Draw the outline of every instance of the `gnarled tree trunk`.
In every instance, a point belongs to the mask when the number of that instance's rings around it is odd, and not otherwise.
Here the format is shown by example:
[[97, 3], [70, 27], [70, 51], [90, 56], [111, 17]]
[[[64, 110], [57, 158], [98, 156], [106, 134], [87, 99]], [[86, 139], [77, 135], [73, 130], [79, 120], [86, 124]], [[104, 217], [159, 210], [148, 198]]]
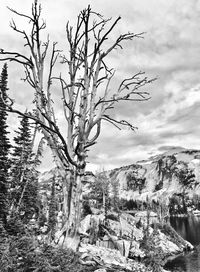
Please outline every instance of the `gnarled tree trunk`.
[[82, 196], [83, 192], [82, 192], [84, 176], [85, 172], [85, 167], [79, 167], [83, 164], [81, 162], [78, 167], [73, 170], [66, 169], [65, 176], [65, 180], [63, 183], [63, 221], [64, 223], [62, 229], [57, 232], [56, 239], [56, 243], [57, 243], [64, 247], [69, 248], [76, 251], [79, 245], [80, 239], [79, 230], [80, 224], [82, 217]]
[[[111, 111], [118, 102], [129, 101], [145, 101], [149, 99], [149, 94], [145, 91], [140, 91], [140, 88], [152, 82], [155, 79], [148, 79], [143, 72], [139, 72], [122, 80], [118, 87], [113, 91], [110, 90], [110, 83], [115, 73], [114, 69], [107, 66], [106, 57], [113, 51], [118, 48], [122, 48], [122, 43], [137, 38], [141, 38], [143, 33], [136, 34], [131, 32], [119, 35], [112, 43], [107, 42], [110, 34], [121, 18], [119, 16], [112, 24], [110, 19], [106, 19], [98, 13], [92, 11], [90, 6], [79, 13], [75, 27], [70, 26], [68, 21], [66, 28], [67, 44], [68, 42], [67, 56], [60, 55], [60, 51], [55, 48], [57, 43], [53, 43], [51, 51], [50, 58], [47, 58], [50, 46], [49, 36], [46, 41], [42, 41], [40, 33], [46, 28], [45, 20], [41, 20], [41, 5], [39, 5], [37, 0], [34, 0], [31, 15], [23, 14], [12, 9], [10, 9], [13, 13], [28, 20], [31, 27], [30, 32], [19, 29], [13, 20], [10, 25], [13, 30], [25, 38], [25, 45], [29, 50], [29, 55], [24, 55], [15, 51], [0, 50], [0, 61], [13, 61], [22, 65], [25, 69], [25, 79], [34, 90], [34, 110], [24, 114], [13, 107], [14, 101], [8, 97], [5, 101], [6, 110], [29, 118], [35, 121], [40, 127], [48, 144], [52, 151], [54, 159], [65, 173], [63, 176], [63, 189], [64, 205], [63, 209], [64, 217], [64, 225], [56, 237], [65, 246], [76, 250], [79, 243], [79, 227], [81, 219], [82, 209], [82, 185], [85, 172], [86, 160], [86, 156], [89, 148], [95, 144], [100, 134], [102, 122], [106, 122], [120, 129], [124, 127], [135, 130], [134, 126], [126, 120], [118, 120], [113, 116]], [[61, 118], [63, 127], [64, 125], [66, 130], [63, 134], [63, 128], [58, 125], [56, 113], [57, 109], [53, 103], [51, 86], [54, 80], [59, 80], [61, 94], [63, 114]], [[62, 57], [62, 62], [66, 67], [68, 78], [58, 77], [53, 76], [54, 67], [59, 56]], [[44, 70], [47, 70], [47, 77]]]

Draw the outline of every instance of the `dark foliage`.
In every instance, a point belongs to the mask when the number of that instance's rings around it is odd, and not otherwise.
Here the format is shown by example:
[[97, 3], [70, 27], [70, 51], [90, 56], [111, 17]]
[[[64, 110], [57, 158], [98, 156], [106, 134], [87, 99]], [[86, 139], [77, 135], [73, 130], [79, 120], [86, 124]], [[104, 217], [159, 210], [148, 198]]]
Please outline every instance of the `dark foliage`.
[[119, 194], [119, 182], [117, 178], [116, 180], [112, 180], [111, 184], [112, 186], [112, 192], [113, 194], [111, 203], [114, 210], [114, 211], [118, 212], [119, 210], [120, 201]]
[[8, 177], [9, 161], [8, 157], [9, 153], [10, 145], [7, 128], [8, 128], [7, 123], [7, 113], [5, 109], [5, 105], [7, 94], [7, 80], [8, 76], [7, 71], [7, 64], [4, 64], [0, 78], [0, 225], [2, 222], [5, 227], [8, 210], [8, 196], [7, 198], [8, 190]]
[[192, 149], [194, 150], [187, 150], [180, 152], [183, 153], [191, 155], [198, 154], [199, 152], [199, 150], [198, 150]]
[[[177, 161], [176, 157], [173, 155], [169, 156], [162, 156], [158, 161], [156, 167], [157, 172], [158, 170], [159, 181], [155, 187], [155, 191], [161, 190], [163, 186], [163, 182], [164, 178], [169, 179], [171, 180], [173, 176], [174, 177], [178, 178], [179, 182], [183, 184], [182, 185], [193, 188], [192, 187], [195, 181], [195, 175], [193, 171], [194, 170], [189, 169], [188, 165], [186, 162], [182, 161]], [[182, 152], [186, 154], [186, 151]]]
[[107, 214], [107, 211], [110, 204], [109, 195], [109, 180], [104, 171], [96, 175], [95, 182], [91, 183], [90, 186], [91, 191], [90, 194], [90, 199], [92, 199], [96, 201], [96, 208], [104, 206], [103, 207], [105, 211], [105, 214]]
[[85, 272], [94, 271], [95, 268], [93, 267], [81, 265], [79, 262], [79, 256], [72, 251], [59, 248], [54, 248], [47, 245], [39, 246], [38, 241], [34, 237], [30, 235], [19, 237], [10, 237], [9, 243], [9, 247], [2, 253], [0, 261], [1, 268], [1, 272], [56, 272]]
[[83, 217], [87, 216], [88, 214], [92, 214], [92, 212], [89, 202], [89, 200], [87, 199], [83, 201]]
[[111, 213], [110, 212], [107, 216], [107, 220], [108, 219], [115, 221], [119, 221], [119, 216], [115, 214]]
[[164, 179], [164, 178], [171, 179], [173, 175], [173, 170], [175, 165], [177, 161], [176, 157], [173, 155], [169, 155], [171, 156], [162, 156], [158, 161], [156, 167], [157, 172], [158, 170], [158, 175], [160, 179], [160, 185], [161, 187]]
[[31, 219], [34, 214], [38, 214], [39, 210], [38, 191], [38, 173], [35, 168], [37, 164], [34, 159], [34, 155], [32, 151], [33, 147], [34, 138], [34, 134], [32, 133], [30, 124], [28, 118], [23, 117], [20, 122], [20, 126], [16, 132], [16, 136], [14, 138], [14, 146], [12, 154], [12, 165], [10, 173], [11, 177], [10, 196], [10, 201], [12, 208], [11, 212], [20, 214], [21, 218], [26, 223]]
[[6, 227], [7, 233], [11, 236], [18, 236], [18, 237], [26, 234], [26, 226], [22, 221], [19, 215], [17, 214], [12, 214], [8, 220], [7, 223]]
[[41, 211], [38, 217], [38, 225], [39, 227], [43, 227], [47, 221], [47, 219], [43, 212]]
[[163, 187], [163, 181], [160, 181], [157, 185], [156, 183], [155, 190], [156, 191], [158, 191], [162, 189]]
[[48, 228], [48, 232], [49, 230], [51, 234], [51, 238], [54, 239], [54, 237], [56, 229], [56, 224], [57, 220], [56, 219], [57, 205], [55, 191], [55, 179], [54, 177], [52, 181], [51, 196], [49, 206], [49, 211]]
[[175, 172], [176, 175], [179, 179], [181, 183], [185, 186], [186, 186], [190, 187], [191, 185], [195, 180], [195, 175], [192, 169], [189, 169], [187, 165], [186, 166], [181, 168], [177, 168]]
[[157, 247], [157, 243], [155, 238], [158, 236], [158, 231], [157, 227], [154, 227], [154, 230], [150, 236], [147, 230], [146, 232], [145, 230], [143, 240], [141, 244], [141, 247], [145, 252], [146, 257], [144, 261], [146, 265], [147, 266], [151, 267], [152, 271], [155, 272], [161, 272], [163, 271], [162, 267], [164, 264], [164, 260], [165, 256], [163, 253], [162, 249], [159, 247]]
[[129, 172], [126, 177], [127, 181], [127, 189], [129, 190], [133, 190], [133, 191], [137, 190], [141, 191], [144, 187], [146, 179], [147, 178], [139, 177], [138, 178], [138, 173], [136, 172]]
[[138, 200], [131, 200], [133, 199], [127, 200], [122, 198], [121, 200], [120, 198], [119, 207], [122, 210], [141, 210], [145, 209], [147, 205], [146, 202], [145, 202]]

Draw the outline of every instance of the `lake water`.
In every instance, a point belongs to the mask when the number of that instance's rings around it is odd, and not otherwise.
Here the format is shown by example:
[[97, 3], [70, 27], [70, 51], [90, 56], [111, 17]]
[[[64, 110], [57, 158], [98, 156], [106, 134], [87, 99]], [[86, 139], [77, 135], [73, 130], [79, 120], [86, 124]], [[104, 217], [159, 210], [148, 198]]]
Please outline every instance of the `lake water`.
[[200, 217], [197, 217], [191, 216], [187, 218], [171, 218], [170, 221], [171, 224], [178, 233], [185, 239], [195, 246], [195, 250], [192, 252], [185, 254], [179, 256], [173, 260], [168, 262], [165, 267], [167, 269], [174, 272], [200, 272]]

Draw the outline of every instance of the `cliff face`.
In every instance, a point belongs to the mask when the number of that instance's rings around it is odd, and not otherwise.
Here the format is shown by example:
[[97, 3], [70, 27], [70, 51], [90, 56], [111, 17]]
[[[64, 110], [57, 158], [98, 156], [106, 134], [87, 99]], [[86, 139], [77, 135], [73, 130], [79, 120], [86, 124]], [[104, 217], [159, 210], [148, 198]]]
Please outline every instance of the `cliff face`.
[[196, 197], [200, 196], [200, 150], [190, 150], [185, 149], [181, 150], [174, 150], [152, 157], [145, 161], [141, 161], [136, 164], [131, 165], [111, 170], [106, 173], [110, 178], [112, 184], [117, 184], [120, 198], [128, 200], [137, 200], [146, 201], [147, 197], [152, 200], [159, 201], [159, 202], [165, 199], [168, 199], [173, 196], [182, 194], [190, 198]]
[[[114, 169], [106, 172], [106, 174], [109, 178], [110, 184], [110, 192], [111, 196], [117, 189], [119, 198], [129, 201], [130, 200], [137, 200], [146, 202], [147, 198], [156, 202], [169, 201], [169, 198], [177, 195], [181, 195], [189, 199], [200, 199], [200, 150], [182, 149], [178, 150], [174, 149], [172, 150], [157, 156], [152, 157], [147, 160], [138, 162], [138, 163]], [[58, 183], [56, 183], [57, 189], [61, 191], [62, 182], [59, 181], [58, 174], [54, 168], [51, 171], [43, 173], [40, 178], [41, 191], [47, 195], [50, 190], [52, 177], [57, 176]], [[94, 182], [94, 176], [90, 171], [85, 178], [84, 193], [87, 194], [88, 190], [88, 183]]]

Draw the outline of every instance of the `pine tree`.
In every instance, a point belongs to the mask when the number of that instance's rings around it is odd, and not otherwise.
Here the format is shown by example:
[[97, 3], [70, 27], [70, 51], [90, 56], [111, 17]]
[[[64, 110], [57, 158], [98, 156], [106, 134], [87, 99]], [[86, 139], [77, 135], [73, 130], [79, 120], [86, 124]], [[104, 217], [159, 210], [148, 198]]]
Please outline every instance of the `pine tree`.
[[112, 200], [112, 204], [114, 211], [118, 212], [119, 210], [119, 181], [117, 180], [112, 180], [111, 184], [112, 186], [112, 193], [113, 195]]
[[22, 219], [25, 221], [29, 220], [36, 211], [37, 209], [37, 202], [38, 180], [38, 173], [35, 168], [34, 154], [32, 150], [36, 132], [36, 129], [33, 135], [30, 126], [29, 120], [24, 115], [20, 122], [20, 126], [16, 132], [16, 136], [14, 138], [14, 142], [15, 144], [13, 150], [12, 157], [11, 180], [11, 186], [10, 193], [12, 204], [12, 212], [20, 214]]
[[96, 177], [95, 182], [91, 184], [91, 189], [92, 189], [91, 193], [93, 198], [96, 199], [97, 203], [101, 205], [103, 208], [106, 217], [107, 215], [107, 214], [109, 203], [109, 180], [105, 173], [106, 172], [100, 172], [102, 173], [97, 173]]
[[48, 225], [48, 229], [50, 232], [50, 238], [53, 239], [54, 239], [56, 228], [56, 223], [57, 219], [56, 216], [57, 204], [56, 200], [55, 183], [55, 178], [54, 176], [52, 180], [51, 193], [49, 207], [49, 212]]
[[8, 212], [8, 177], [9, 161], [8, 157], [9, 153], [10, 145], [7, 128], [8, 128], [7, 122], [7, 118], [8, 114], [7, 115], [5, 103], [7, 100], [7, 89], [8, 91], [7, 84], [8, 75], [7, 72], [7, 64], [4, 64], [0, 78], [0, 220], [5, 226]]

